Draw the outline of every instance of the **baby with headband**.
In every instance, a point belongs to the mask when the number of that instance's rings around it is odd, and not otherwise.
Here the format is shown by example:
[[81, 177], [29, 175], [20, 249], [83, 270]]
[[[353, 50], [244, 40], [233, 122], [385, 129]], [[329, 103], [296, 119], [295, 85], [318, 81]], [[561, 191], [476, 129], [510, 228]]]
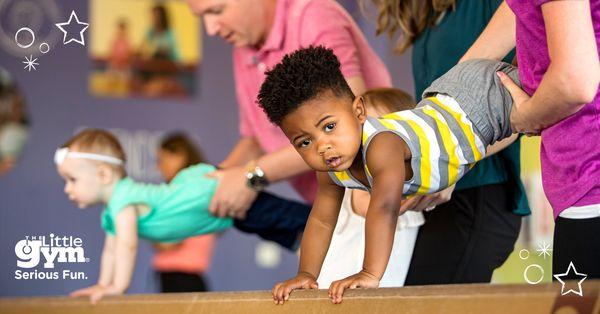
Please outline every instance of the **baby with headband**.
[[214, 217], [208, 208], [218, 182], [204, 175], [213, 171], [216, 167], [201, 163], [184, 169], [168, 184], [147, 184], [139, 183], [126, 176], [124, 152], [117, 139], [109, 132], [96, 129], [87, 129], [77, 134], [55, 152], [55, 161], [59, 174], [65, 181], [64, 193], [81, 208], [103, 203], [102, 226], [106, 233], [98, 283], [93, 286], [73, 292], [71, 296], [88, 296], [94, 304], [105, 295], [122, 294], [127, 290], [133, 273], [138, 240], [138, 236], [156, 242], [178, 242], [188, 237], [215, 232], [234, 226], [244, 232], [256, 233], [264, 239], [274, 241], [291, 250], [296, 250], [311, 208], [303, 204], [279, 198], [264, 192], [257, 195], [261, 202], [261, 207], [252, 206], [244, 220]]

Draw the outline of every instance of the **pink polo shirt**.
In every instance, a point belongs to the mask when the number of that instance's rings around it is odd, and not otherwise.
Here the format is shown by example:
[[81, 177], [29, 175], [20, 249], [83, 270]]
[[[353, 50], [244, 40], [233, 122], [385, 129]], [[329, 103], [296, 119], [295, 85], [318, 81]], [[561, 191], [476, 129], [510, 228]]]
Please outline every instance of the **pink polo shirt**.
[[[362, 76], [368, 89], [378, 87], [391, 87], [391, 78], [384, 64], [371, 48], [359, 28], [342, 6], [332, 0], [278, 0], [276, 6], [273, 28], [261, 49], [256, 49], [248, 47], [234, 48], [233, 56], [234, 72], [240, 116], [239, 130], [242, 137], [255, 137], [266, 154], [292, 145], [279, 128], [271, 123], [256, 101], [261, 85], [265, 78], [264, 72], [278, 64], [284, 55], [304, 47], [322, 45], [333, 49], [341, 64], [341, 71], [346, 78]], [[317, 182], [313, 171], [295, 177], [289, 180], [294, 189], [308, 202], [313, 203], [316, 194]]]

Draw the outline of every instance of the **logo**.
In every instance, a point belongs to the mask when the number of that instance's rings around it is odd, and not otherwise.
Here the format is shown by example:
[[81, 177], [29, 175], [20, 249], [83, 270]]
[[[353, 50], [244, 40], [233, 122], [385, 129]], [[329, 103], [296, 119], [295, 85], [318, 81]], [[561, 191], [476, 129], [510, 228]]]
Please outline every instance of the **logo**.
[[[65, 268], [61, 273], [52, 270], [59, 264], [80, 263], [89, 262], [89, 258], [86, 258], [82, 239], [77, 237], [67, 236], [57, 236], [51, 234], [48, 236], [27, 236], [23, 239], [17, 242], [15, 246], [15, 252], [17, 259], [16, 264], [18, 268], [15, 272], [15, 279], [88, 279], [84, 272], [75, 272]], [[42, 268], [41, 271], [33, 268]]]

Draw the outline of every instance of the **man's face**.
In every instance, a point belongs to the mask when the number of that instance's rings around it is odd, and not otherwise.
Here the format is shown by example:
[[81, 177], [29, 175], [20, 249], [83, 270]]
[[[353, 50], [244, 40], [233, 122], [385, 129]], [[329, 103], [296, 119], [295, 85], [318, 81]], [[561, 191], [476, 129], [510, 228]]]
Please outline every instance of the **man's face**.
[[292, 144], [307, 164], [316, 171], [340, 171], [347, 170], [352, 164], [360, 149], [362, 133], [362, 125], [367, 117], [361, 98], [357, 98], [354, 102], [347, 98], [336, 97], [332, 92], [327, 92], [317, 97], [304, 103], [296, 110], [285, 117], [282, 121], [281, 128]]
[[260, 0], [186, 0], [192, 12], [202, 18], [208, 35], [213, 36], [217, 35], [229, 43], [237, 47], [242, 47], [249, 46], [254, 47], [262, 44], [270, 30], [266, 29], [267, 25], [271, 25], [273, 21], [265, 21], [269, 18], [264, 14], [266, 5], [271, 5], [270, 1]]

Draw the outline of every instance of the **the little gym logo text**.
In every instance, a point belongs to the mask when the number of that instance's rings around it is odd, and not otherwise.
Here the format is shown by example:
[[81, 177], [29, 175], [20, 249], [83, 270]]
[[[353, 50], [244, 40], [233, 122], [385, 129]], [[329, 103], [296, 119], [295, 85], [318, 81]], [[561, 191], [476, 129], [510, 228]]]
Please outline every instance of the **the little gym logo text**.
[[67, 236], [57, 236], [51, 234], [48, 236], [27, 236], [15, 244], [15, 252], [17, 259], [17, 267], [21, 269], [15, 270], [15, 279], [87, 279], [86, 273], [79, 271], [72, 271], [66, 268], [59, 272], [54, 270], [57, 264], [82, 263], [89, 262], [89, 258], [86, 258], [82, 239], [77, 237]]

